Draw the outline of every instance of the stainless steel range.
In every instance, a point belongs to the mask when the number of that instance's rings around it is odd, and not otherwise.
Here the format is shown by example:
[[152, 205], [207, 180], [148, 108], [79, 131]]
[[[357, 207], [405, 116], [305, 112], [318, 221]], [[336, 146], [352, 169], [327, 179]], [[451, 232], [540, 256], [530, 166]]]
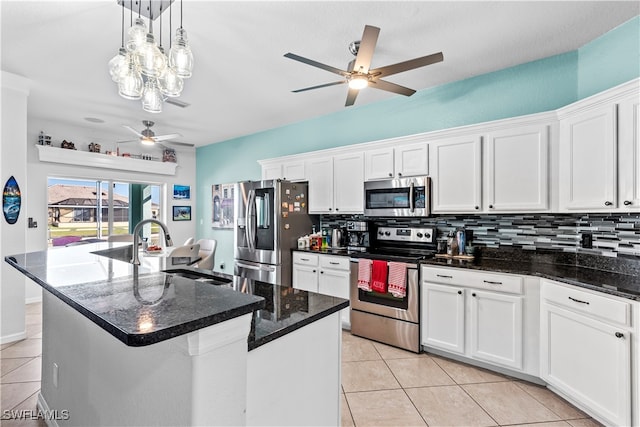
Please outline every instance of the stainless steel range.
[[[435, 228], [386, 227], [380, 227], [371, 232], [372, 239], [371, 246], [366, 252], [351, 255], [351, 284], [350, 289], [351, 311], [351, 333], [357, 335], [416, 352], [420, 352], [420, 318], [419, 261], [431, 257], [435, 254]], [[402, 263], [406, 268], [406, 294], [400, 297], [397, 293], [365, 290], [358, 286], [360, 273], [359, 266], [361, 258], [380, 261]]]

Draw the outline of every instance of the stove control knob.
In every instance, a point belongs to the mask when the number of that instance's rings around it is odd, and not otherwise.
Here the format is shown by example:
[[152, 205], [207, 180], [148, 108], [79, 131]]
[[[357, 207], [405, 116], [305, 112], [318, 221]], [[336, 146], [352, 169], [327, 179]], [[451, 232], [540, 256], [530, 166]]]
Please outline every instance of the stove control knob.
[[432, 236], [428, 233], [425, 233], [424, 237], [427, 239], [430, 239], [431, 237]]
[[424, 235], [420, 232], [419, 232], [415, 235], [419, 238], [422, 238], [423, 236]]
[[378, 234], [379, 235], [381, 236], [385, 234], [381, 231], [379, 231]]
[[384, 234], [386, 235], [384, 236], [389, 236], [392, 234], [388, 231], [387, 230]]

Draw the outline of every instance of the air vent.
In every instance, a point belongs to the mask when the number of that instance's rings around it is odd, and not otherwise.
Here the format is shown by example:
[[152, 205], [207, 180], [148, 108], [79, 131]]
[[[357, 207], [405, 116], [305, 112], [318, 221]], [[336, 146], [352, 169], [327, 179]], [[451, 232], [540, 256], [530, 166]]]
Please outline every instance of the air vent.
[[178, 100], [174, 98], [167, 98], [165, 101], [166, 103], [174, 105], [181, 108], [185, 108], [192, 105], [183, 101]]

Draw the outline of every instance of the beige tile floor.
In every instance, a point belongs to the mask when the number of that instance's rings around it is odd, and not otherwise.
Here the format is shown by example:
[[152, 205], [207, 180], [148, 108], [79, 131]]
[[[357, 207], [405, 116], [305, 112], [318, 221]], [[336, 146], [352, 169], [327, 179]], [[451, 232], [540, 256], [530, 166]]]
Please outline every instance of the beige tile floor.
[[[601, 427], [598, 423], [559, 397], [542, 387], [447, 359], [427, 354], [415, 354], [343, 332], [342, 395], [342, 426], [462, 426], [533, 425], [539, 427]], [[27, 339], [15, 343], [5, 344], [0, 347], [0, 410], [32, 410], [35, 414], [41, 374], [41, 304], [29, 304], [26, 310]], [[43, 420], [1, 420], [1, 426], [40, 427], [45, 426]]]

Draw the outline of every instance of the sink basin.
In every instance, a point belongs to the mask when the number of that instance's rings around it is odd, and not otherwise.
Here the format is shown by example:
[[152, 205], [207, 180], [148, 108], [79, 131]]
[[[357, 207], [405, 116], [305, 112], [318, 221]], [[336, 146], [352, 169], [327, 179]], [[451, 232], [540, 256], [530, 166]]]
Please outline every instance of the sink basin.
[[132, 258], [133, 254], [133, 245], [127, 245], [129, 246], [124, 246], [96, 251], [92, 252], [94, 254], [107, 257], [121, 261], [130, 262]]
[[232, 282], [232, 280], [216, 276], [214, 274], [210, 274], [203, 272], [185, 269], [169, 269], [167, 270], [163, 270], [164, 273], [199, 281], [216, 285], [226, 285]]

